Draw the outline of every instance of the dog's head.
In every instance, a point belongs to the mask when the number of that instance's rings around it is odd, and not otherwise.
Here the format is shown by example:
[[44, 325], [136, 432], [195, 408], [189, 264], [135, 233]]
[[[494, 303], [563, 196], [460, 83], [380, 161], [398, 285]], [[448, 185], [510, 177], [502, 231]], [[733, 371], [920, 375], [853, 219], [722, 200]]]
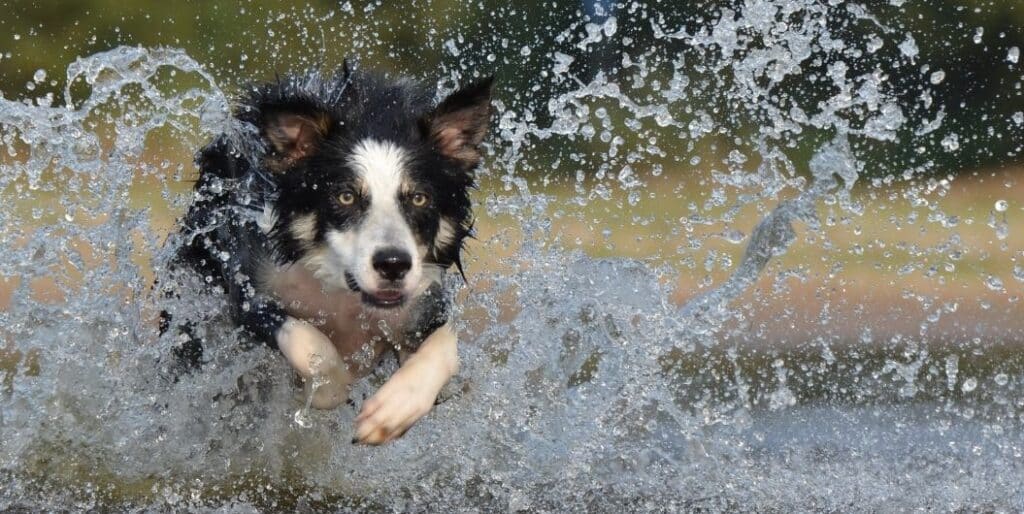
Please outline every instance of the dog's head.
[[443, 270], [454, 264], [461, 270], [460, 251], [473, 223], [468, 190], [474, 186], [474, 173], [481, 160], [480, 145], [486, 132], [490, 114], [491, 78], [486, 79], [454, 92], [435, 106], [430, 92], [409, 80], [390, 81], [379, 76], [346, 71], [328, 80], [315, 75], [288, 79], [255, 90], [241, 112], [258, 126], [268, 150], [263, 163], [278, 184], [271, 235], [280, 260], [304, 264], [329, 288], [345, 288], [361, 293], [364, 303], [379, 308], [400, 307], [440, 278]]

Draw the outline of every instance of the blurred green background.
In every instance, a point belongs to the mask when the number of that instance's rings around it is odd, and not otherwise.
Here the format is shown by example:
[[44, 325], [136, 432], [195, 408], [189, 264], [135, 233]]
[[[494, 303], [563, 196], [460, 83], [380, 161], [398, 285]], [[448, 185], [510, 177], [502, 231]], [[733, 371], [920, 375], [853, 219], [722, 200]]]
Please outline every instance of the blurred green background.
[[[246, 82], [316, 66], [335, 66], [347, 55], [369, 65], [451, 85], [470, 76], [495, 72], [501, 83], [499, 97], [506, 107], [530, 106], [544, 125], [544, 101], [564, 89], [566, 83], [544, 79], [555, 51], [575, 58], [570, 71], [584, 83], [602, 70], [617, 80], [623, 53], [639, 56], [655, 45], [651, 25], [655, 19], [664, 27], [693, 29], [744, 3], [723, 1], [600, 2], [552, 0], [462, 2], [451, 0], [401, 2], [315, 1], [292, 5], [264, 0], [242, 2], [85, 0], [73, 1], [14, 0], [5, 2], [0, 20], [0, 89], [7, 98], [32, 98], [52, 93], [60, 104], [64, 70], [73, 59], [121, 45], [180, 47], [204, 66], [230, 91]], [[1024, 4], [1018, 0], [894, 0], [868, 2], [863, 5], [878, 21], [852, 24], [837, 20], [833, 32], [845, 41], [863, 40], [882, 29], [889, 51], [908, 33], [929, 35], [914, 39], [921, 52], [915, 66], [894, 66], [884, 70], [890, 83], [906, 91], [908, 106], [920, 90], [899, 85], [920, 83], [936, 70], [945, 71], [945, 82], [931, 91], [935, 105], [946, 106], [944, 127], [952, 127], [960, 136], [960, 150], [933, 155], [936, 173], [945, 174], [1015, 163], [1021, 159], [1021, 124], [1013, 122], [1013, 115], [1024, 110], [1021, 94], [1022, 70], [1006, 60], [1010, 47], [1024, 47]], [[580, 49], [564, 36], [586, 32], [586, 22], [601, 23], [611, 16], [617, 18], [617, 32], [599, 44]], [[532, 154], [545, 163], [575, 151], [562, 140], [557, 148], [538, 145]], [[910, 161], [905, 155], [877, 154], [878, 161]], [[836, 9], [858, 10], [858, 3], [839, 2]], [[807, 90], [803, 99], [813, 104], [815, 92]], [[673, 44], [686, 44], [657, 41], [662, 49]], [[40, 69], [47, 79], [34, 82]], [[587, 146], [582, 138], [572, 144]], [[669, 165], [669, 171], [686, 168]]]

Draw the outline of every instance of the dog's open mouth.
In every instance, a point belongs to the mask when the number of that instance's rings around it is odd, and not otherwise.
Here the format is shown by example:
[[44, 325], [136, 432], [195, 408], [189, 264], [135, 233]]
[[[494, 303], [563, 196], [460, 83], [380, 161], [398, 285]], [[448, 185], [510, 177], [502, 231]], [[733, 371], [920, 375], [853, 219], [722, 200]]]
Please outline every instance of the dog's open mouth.
[[400, 306], [405, 302], [405, 296], [400, 290], [382, 290], [375, 293], [362, 292], [362, 301], [367, 304], [381, 308], [392, 308]]
[[345, 279], [350, 290], [361, 293], [361, 298], [364, 303], [379, 308], [392, 308], [401, 306], [405, 300], [405, 295], [401, 290], [395, 289], [384, 289], [371, 294], [359, 287], [358, 283], [353, 275], [346, 271], [345, 274]]

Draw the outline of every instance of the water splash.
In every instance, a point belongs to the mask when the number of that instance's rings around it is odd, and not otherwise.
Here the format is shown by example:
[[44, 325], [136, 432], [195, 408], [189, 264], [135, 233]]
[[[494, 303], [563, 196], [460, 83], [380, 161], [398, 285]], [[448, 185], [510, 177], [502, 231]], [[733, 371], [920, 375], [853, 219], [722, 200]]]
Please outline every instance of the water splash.
[[[462, 371], [435, 412], [394, 445], [373, 449], [350, 446], [353, 410], [308, 411], [283, 359], [264, 349], [242, 351], [235, 332], [214, 313], [206, 329], [211, 362], [204, 371], [171, 384], [159, 372], [173, 339], [156, 337], [150, 286], [178, 242], [158, 220], [156, 201], [138, 199], [157, 176], [172, 213], [184, 208], [189, 170], [169, 161], [151, 165], [146, 152], [163, 144], [185, 157], [216, 133], [252, 130], [230, 124], [228, 96], [205, 69], [180, 50], [123, 47], [77, 60], [68, 69], [62, 107], [47, 99], [0, 100], [0, 137], [7, 148], [0, 184], [7, 207], [0, 212], [0, 279], [14, 284], [0, 318], [0, 474], [6, 483], [0, 506], [32, 508], [283, 508], [575, 510], [779, 509], [1019, 508], [1021, 403], [1017, 400], [1024, 364], [1014, 351], [1019, 326], [998, 334], [972, 321], [969, 300], [906, 287], [893, 319], [847, 318], [870, 301], [824, 293], [847, 286], [840, 234], [858, 234], [866, 195], [893, 195], [894, 230], [930, 222], [942, 241], [894, 245], [912, 257], [894, 273], [953, 280], [959, 267], [980, 266], [937, 198], [950, 189], [924, 155], [883, 163], [865, 173], [868, 148], [885, 145], [956, 149], [958, 136], [943, 126], [943, 105], [906, 101], [944, 83], [927, 73], [909, 94], [887, 81], [889, 66], [919, 66], [919, 37], [887, 26], [859, 4], [753, 0], [680, 25], [654, 15], [632, 25], [629, 11], [595, 22], [551, 29], [566, 51], [553, 54], [544, 75], [557, 93], [542, 104], [503, 95], [493, 149], [492, 186], [480, 200], [483, 223], [516, 228], [480, 242], [480, 253], [501, 252], [461, 295]], [[689, 204], [661, 237], [680, 236], [679, 250], [655, 260], [599, 258], [574, 248], [558, 223], [581, 222], [606, 240], [655, 221], [640, 213], [655, 200]], [[582, 52], [642, 27], [659, 44], [648, 52], [625, 51], [617, 67], [585, 76], [573, 72]], [[825, 287], [808, 293], [815, 318], [801, 321], [789, 308], [779, 315], [784, 336], [769, 345], [771, 323], [757, 316], [795, 283], [826, 274]], [[662, 169], [675, 160], [692, 164], [700, 201], [677, 189], [656, 199]], [[223, 313], [219, 299], [187, 294], [171, 300], [178, 312]], [[565, 191], [544, 188], [549, 165], [571, 169]], [[880, 240], [850, 244], [850, 253], [879, 252], [892, 262], [894, 249]], [[800, 243], [820, 249], [817, 262], [787, 262], [787, 252]], [[673, 286], [695, 268], [705, 272], [677, 304]], [[373, 391], [395, 364], [386, 363], [381, 373], [357, 384], [355, 399]], [[1009, 282], [986, 272], [985, 288], [1006, 296]], [[708, 243], [716, 237], [734, 245], [751, 233], [737, 256]], [[870, 38], [848, 38], [835, 24], [869, 30]], [[899, 325], [914, 308], [929, 313], [924, 322]], [[448, 39], [452, 60], [472, 51]], [[634, 215], [593, 223], [599, 212]], [[574, 148], [571, 152], [539, 152], [546, 145]], [[812, 327], [805, 337], [795, 327], [802, 321]]]

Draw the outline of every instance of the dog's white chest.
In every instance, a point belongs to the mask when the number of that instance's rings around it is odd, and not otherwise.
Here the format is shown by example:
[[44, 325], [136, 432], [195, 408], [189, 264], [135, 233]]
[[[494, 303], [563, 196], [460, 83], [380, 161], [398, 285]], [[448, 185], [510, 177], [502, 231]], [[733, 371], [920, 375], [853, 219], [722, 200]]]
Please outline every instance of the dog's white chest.
[[364, 369], [371, 367], [377, 357], [390, 343], [389, 334], [397, 333], [401, 319], [397, 314], [389, 315], [385, 312], [365, 308], [358, 294], [348, 290], [326, 289], [323, 283], [300, 263], [288, 266], [275, 268], [264, 274], [263, 282], [268, 292], [278, 299], [289, 315], [313, 324], [329, 337], [343, 359]]

